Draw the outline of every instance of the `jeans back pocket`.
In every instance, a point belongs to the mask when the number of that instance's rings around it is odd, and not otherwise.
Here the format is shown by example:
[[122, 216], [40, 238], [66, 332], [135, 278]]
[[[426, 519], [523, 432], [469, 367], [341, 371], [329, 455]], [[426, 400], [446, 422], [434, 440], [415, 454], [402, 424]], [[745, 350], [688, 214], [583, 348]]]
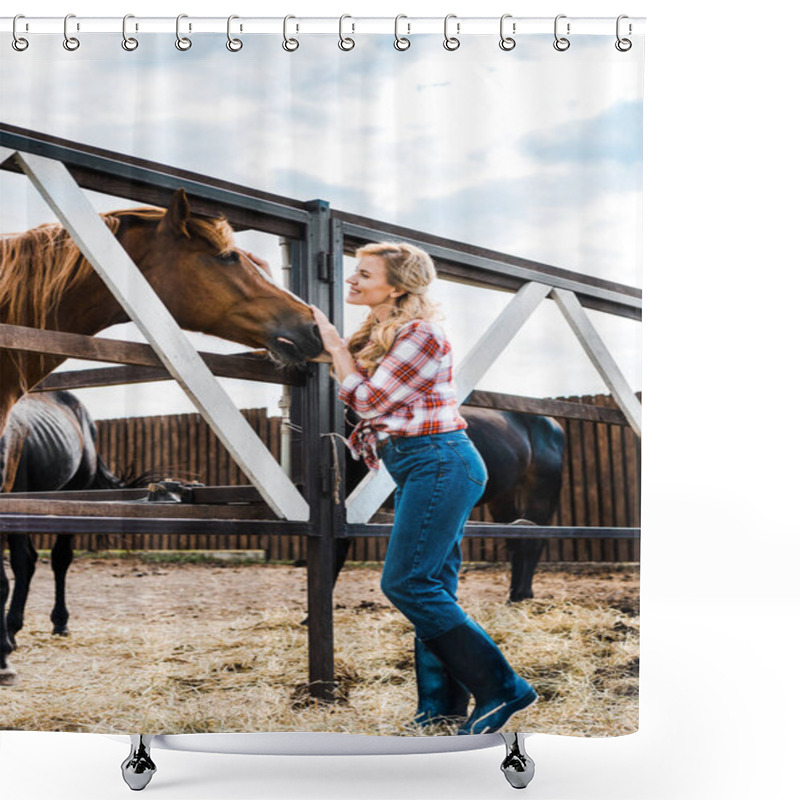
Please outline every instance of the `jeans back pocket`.
[[484, 461], [472, 442], [467, 437], [461, 440], [453, 440], [446, 442], [450, 449], [456, 454], [463, 464], [468, 477], [471, 481], [480, 486], [485, 486], [488, 476]]

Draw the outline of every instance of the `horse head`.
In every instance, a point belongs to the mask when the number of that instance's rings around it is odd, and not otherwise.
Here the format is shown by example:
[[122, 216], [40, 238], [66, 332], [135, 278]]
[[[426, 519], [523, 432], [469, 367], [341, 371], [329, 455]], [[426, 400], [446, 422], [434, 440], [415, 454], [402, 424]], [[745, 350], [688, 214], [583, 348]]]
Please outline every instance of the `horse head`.
[[154, 226], [137, 226], [134, 218], [128, 219], [127, 234], [121, 232], [120, 239], [181, 327], [210, 334], [251, 347], [264, 349], [279, 362], [295, 364], [318, 356], [322, 351], [322, 343], [309, 306], [293, 294], [276, 284], [268, 273], [257, 265], [246, 252], [235, 246], [233, 230], [223, 218], [210, 218], [193, 215], [184, 189], [174, 192], [169, 208]]

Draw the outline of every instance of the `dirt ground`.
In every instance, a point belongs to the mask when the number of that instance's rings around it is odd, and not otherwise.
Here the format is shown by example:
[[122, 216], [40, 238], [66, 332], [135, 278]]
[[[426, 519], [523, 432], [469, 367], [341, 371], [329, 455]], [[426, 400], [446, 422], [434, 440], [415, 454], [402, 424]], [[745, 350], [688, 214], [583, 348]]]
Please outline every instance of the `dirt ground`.
[[[348, 565], [341, 575], [335, 593], [336, 672], [339, 683], [339, 701], [322, 705], [309, 696], [307, 682], [306, 570], [286, 564], [169, 562], [160, 553], [118, 557], [86, 556], [76, 559], [67, 578], [71, 636], [51, 637], [49, 616], [54, 588], [48, 562], [40, 561], [12, 664], [20, 675], [16, 686], [1, 690], [0, 728], [128, 733], [309, 730], [420, 735], [427, 732], [409, 724], [415, 705], [412, 628], [379, 591], [380, 564]], [[616, 735], [636, 731], [638, 710], [638, 572], [634, 565], [593, 565], [540, 569], [534, 580], [535, 600], [507, 605], [508, 571], [504, 566], [464, 565], [460, 591], [461, 603], [493, 636], [517, 670], [539, 690], [540, 702], [514, 717], [514, 729], [586, 736]]]

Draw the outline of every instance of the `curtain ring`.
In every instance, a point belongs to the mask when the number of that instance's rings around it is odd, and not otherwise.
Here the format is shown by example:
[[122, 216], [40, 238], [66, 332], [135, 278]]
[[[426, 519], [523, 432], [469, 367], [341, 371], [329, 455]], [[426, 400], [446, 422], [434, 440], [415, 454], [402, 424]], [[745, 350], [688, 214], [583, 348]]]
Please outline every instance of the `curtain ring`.
[[[512, 14], [503, 14], [500, 20], [500, 39], [499, 46], [502, 50], [507, 51], [513, 50], [516, 45], [516, 41], [511, 37], [505, 36], [504, 28], [505, 20], [512, 18]], [[514, 22], [512, 28], [512, 32], [516, 33], [516, 27]]]
[[[355, 48], [355, 41], [350, 37], [343, 37], [343, 24], [345, 19], [352, 19], [351, 15], [345, 14], [340, 17], [339, 22], [339, 39], [338, 46], [342, 51], [349, 51]], [[355, 31], [355, 27], [354, 23], [351, 23], [353, 32]]]
[[[460, 46], [460, 40], [456, 37], [449, 36], [448, 28], [449, 26], [449, 20], [457, 18], [455, 14], [449, 14], [445, 17], [444, 24], [444, 38], [443, 47], [449, 51], [456, 51]], [[456, 33], [460, 33], [460, 23], [456, 23]]]
[[180, 30], [180, 24], [182, 19], [188, 18], [188, 14], [178, 14], [176, 21], [176, 38], [175, 47], [181, 51], [186, 51], [191, 48], [192, 42], [190, 38], [182, 36]]
[[68, 30], [68, 24], [69, 20], [77, 16], [74, 14], [67, 14], [64, 19], [64, 36], [63, 47], [69, 51], [74, 51], [78, 49], [80, 45], [80, 41], [75, 37], [70, 36]]
[[19, 14], [13, 17], [12, 32], [12, 46], [16, 51], [21, 52], [27, 49], [29, 45], [29, 41], [25, 38], [19, 36], [17, 32], [17, 24], [19, 19], [25, 19], [24, 15]]
[[137, 39], [133, 37], [129, 37], [127, 34], [127, 21], [134, 18], [134, 15], [130, 14], [126, 14], [123, 18], [122, 29], [122, 41], [121, 46], [127, 51], [132, 51], [138, 48], [139, 43]]
[[[558, 28], [559, 20], [568, 18], [565, 14], [560, 14], [555, 17], [554, 28], [554, 34], [555, 40], [553, 45], [556, 50], [563, 52], [569, 49], [571, 43], [567, 38], [559, 36]], [[570, 22], [567, 23], [566, 32], [568, 36], [570, 33]]]
[[[398, 15], [395, 19], [395, 35], [394, 48], [400, 51], [406, 51], [411, 45], [411, 40], [405, 37], [400, 37], [399, 32], [399, 19], [407, 19], [407, 15]], [[407, 22], [408, 32], [410, 34], [410, 24]]]
[[[630, 18], [626, 15], [621, 15], [617, 18], [616, 25], [616, 37], [615, 48], [621, 52], [628, 52], [632, 47], [632, 43], [630, 39], [626, 38], [621, 38], [620, 36], [621, 20]], [[633, 31], [630, 22], [628, 26], [629, 30], [629, 34]]]
[[227, 24], [227, 38], [226, 47], [231, 52], [237, 52], [242, 49], [243, 43], [240, 39], [231, 37], [231, 21], [240, 18], [236, 15], [232, 15], [228, 17]]
[[288, 15], [284, 18], [283, 29], [283, 36], [284, 40], [282, 43], [282, 48], [288, 52], [293, 52], [299, 48], [299, 41], [295, 38], [289, 38], [287, 34], [288, 32], [288, 21], [291, 19], [296, 19], [296, 17], [292, 15]]

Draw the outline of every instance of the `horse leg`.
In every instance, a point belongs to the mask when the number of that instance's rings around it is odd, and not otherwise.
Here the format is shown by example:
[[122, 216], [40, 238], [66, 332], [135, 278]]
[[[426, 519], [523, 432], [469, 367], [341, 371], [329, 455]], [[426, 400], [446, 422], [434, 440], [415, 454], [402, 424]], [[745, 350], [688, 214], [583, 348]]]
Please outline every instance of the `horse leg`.
[[513, 603], [533, 598], [532, 582], [534, 573], [544, 548], [544, 539], [507, 539], [506, 543], [511, 565], [511, 576], [509, 602]]
[[333, 584], [335, 585], [337, 579], [346, 561], [351, 542], [351, 538], [340, 538], [336, 540], [335, 549], [334, 565]]
[[8, 656], [12, 649], [11, 644], [8, 638], [5, 608], [9, 592], [9, 583], [4, 565], [5, 535], [0, 534], [0, 686], [12, 686], [16, 680], [16, 673], [8, 663]]
[[12, 649], [16, 649], [16, 635], [22, 628], [24, 624], [24, 611], [28, 596], [31, 582], [36, 566], [38, 555], [28, 534], [13, 534], [8, 536], [8, 542], [11, 567], [15, 578], [15, 582], [7, 617], [7, 633]]
[[68, 636], [69, 632], [68, 628], [69, 612], [66, 605], [65, 592], [67, 571], [73, 560], [73, 534], [59, 534], [52, 550], [52, 566], [55, 582], [55, 603], [50, 618], [53, 625], [53, 635]]

